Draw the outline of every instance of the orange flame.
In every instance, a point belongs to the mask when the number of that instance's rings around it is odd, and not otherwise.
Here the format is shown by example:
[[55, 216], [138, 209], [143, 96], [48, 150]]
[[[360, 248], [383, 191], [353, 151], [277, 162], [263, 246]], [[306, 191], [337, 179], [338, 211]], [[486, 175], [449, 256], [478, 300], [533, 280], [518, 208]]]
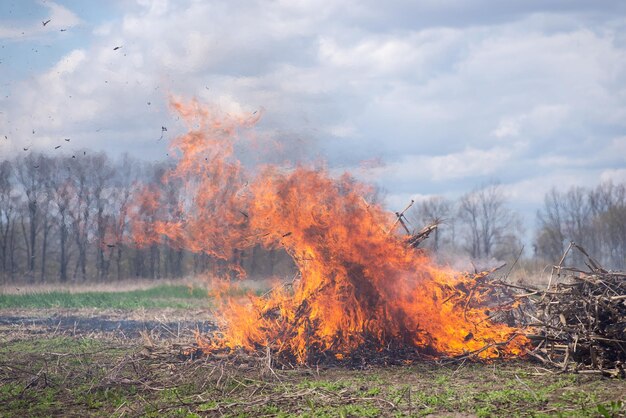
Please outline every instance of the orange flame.
[[[217, 111], [194, 101], [188, 104], [173, 100], [172, 107], [189, 123], [190, 131], [174, 140], [170, 147], [181, 155], [176, 166], [164, 176], [163, 182], [180, 181], [186, 199], [175, 209], [159, 213], [159, 192], [147, 189], [141, 193], [132, 229], [136, 242], [145, 244], [157, 242], [164, 235], [174, 245], [229, 261], [235, 251], [262, 245], [267, 248], [282, 247], [293, 259], [301, 277], [290, 287], [280, 287], [265, 296], [248, 295], [248, 299], [221, 297], [217, 316], [221, 321], [220, 333], [209, 340], [199, 339], [204, 350], [211, 351], [224, 348], [254, 350], [264, 347], [302, 363], [320, 355], [344, 358], [361, 349], [412, 348], [432, 357], [452, 356], [475, 351], [483, 358], [521, 354], [528, 341], [523, 337], [511, 338], [520, 330], [490, 321], [484, 306], [486, 294], [476, 291], [468, 301], [468, 291], [481, 276], [470, 277], [436, 265], [423, 253], [410, 248], [402, 237], [384, 230], [383, 226], [393, 224], [393, 216], [378, 205], [367, 205], [363, 198], [371, 192], [370, 187], [356, 181], [348, 174], [333, 179], [325, 170], [300, 166], [292, 169], [270, 166], [258, 169], [255, 175], [246, 172], [234, 154], [234, 147], [259, 120], [259, 116], [220, 116]], [[240, 276], [246, 273], [237, 265], [227, 264], [227, 270]], [[511, 340], [505, 345], [488, 344]]]

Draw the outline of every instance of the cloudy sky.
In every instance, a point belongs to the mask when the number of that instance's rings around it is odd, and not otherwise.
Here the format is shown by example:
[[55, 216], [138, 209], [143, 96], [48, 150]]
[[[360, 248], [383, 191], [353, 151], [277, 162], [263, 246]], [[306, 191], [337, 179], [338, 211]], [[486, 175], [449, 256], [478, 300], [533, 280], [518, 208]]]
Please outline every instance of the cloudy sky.
[[166, 141], [157, 141], [164, 125], [170, 138], [182, 129], [168, 109], [168, 95], [194, 97], [227, 110], [265, 111], [258, 130], [282, 143], [285, 154], [327, 161], [332, 170], [350, 170], [385, 187], [390, 208], [399, 209], [412, 197], [442, 195], [454, 198], [480, 184], [495, 180], [504, 184], [514, 206], [522, 212], [531, 226], [544, 194], [551, 186], [594, 185], [604, 180], [626, 181], [626, 2], [595, 0], [439, 0], [391, 1], [330, 0], [226, 1], [173, 0], [101, 1], [63, 0], [52, 1], [0, 0], [0, 156], [9, 157], [24, 152], [22, 148], [51, 152], [65, 138], [72, 138], [72, 146], [106, 150], [113, 154], [127, 152], [142, 158], [165, 159]]

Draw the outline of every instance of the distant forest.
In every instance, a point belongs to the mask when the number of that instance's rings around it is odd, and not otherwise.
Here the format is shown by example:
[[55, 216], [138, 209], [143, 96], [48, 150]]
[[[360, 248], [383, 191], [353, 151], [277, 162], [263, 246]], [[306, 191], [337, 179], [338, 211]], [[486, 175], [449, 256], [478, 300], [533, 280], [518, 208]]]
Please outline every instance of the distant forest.
[[[624, 270], [626, 266], [626, 183], [604, 182], [592, 188], [574, 187], [564, 190], [553, 188], [544, 196], [543, 205], [536, 211], [532, 248], [525, 251], [525, 258], [539, 268], [558, 263], [572, 241], [581, 246], [604, 267], [608, 269]], [[465, 254], [473, 260], [512, 260], [521, 254], [522, 236], [523, 231], [519, 215], [511, 209], [502, 184], [487, 184], [470, 191], [455, 201], [436, 196], [421, 202], [411, 214], [416, 224], [428, 223], [438, 219], [444, 223], [424, 245], [451, 263], [450, 258]], [[568, 264], [584, 268], [584, 255], [578, 251], [568, 254]]]
[[[213, 271], [221, 262], [203, 254], [194, 254], [168, 245], [167, 241], [143, 247], [134, 245], [129, 231], [134, 192], [144, 184], [162, 188], [173, 201], [183, 198], [174, 184], [162, 184], [160, 178], [172, 166], [165, 162], [143, 162], [127, 156], [114, 160], [104, 154], [81, 150], [73, 155], [53, 156], [35, 153], [0, 162], [0, 283], [72, 283], [90, 281], [112, 281], [133, 278], [175, 278]], [[581, 245], [607, 268], [626, 269], [626, 183], [602, 183], [593, 188], [574, 187], [567, 190], [554, 189], [546, 194], [543, 206], [537, 212], [533, 248], [525, 254], [537, 262], [557, 263], [571, 240]], [[456, 200], [434, 197], [415, 204], [406, 214], [407, 228], [417, 230], [436, 221], [441, 225], [424, 244], [441, 261], [450, 262], [452, 258], [461, 256], [475, 260], [511, 260], [521, 254], [523, 230], [519, 215], [511, 209], [502, 185], [490, 183], [470, 191]], [[233, 261], [239, 263], [252, 277], [288, 274], [293, 269], [289, 257], [281, 251], [255, 248], [234, 255]]]

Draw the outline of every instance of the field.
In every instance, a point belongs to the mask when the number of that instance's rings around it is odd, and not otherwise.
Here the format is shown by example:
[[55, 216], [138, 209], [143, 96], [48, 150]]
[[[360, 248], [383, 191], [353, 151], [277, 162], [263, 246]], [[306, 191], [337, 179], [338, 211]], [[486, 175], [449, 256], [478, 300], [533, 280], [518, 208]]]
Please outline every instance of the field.
[[464, 362], [418, 362], [397, 366], [380, 366], [351, 369], [340, 367], [298, 367], [282, 370], [271, 363], [271, 358], [243, 356], [236, 359], [199, 357], [193, 349], [195, 329], [204, 332], [214, 329], [210, 311], [211, 301], [205, 289], [196, 284], [167, 283], [135, 287], [118, 286], [116, 293], [107, 288], [4, 290], [0, 297], [0, 416], [282, 416], [341, 417], [364, 416], [623, 416], [625, 412], [626, 382], [593, 374], [558, 373], [525, 359], [487, 364]]

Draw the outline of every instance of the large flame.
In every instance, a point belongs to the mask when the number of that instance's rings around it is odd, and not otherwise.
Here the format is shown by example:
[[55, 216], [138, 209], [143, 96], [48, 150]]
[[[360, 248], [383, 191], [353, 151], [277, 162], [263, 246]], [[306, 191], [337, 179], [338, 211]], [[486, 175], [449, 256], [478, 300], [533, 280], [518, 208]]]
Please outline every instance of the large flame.
[[324, 168], [264, 166], [247, 173], [234, 155], [235, 146], [259, 120], [259, 115], [222, 115], [216, 110], [195, 101], [184, 103], [173, 100], [172, 106], [188, 124], [189, 132], [175, 139], [170, 146], [179, 157], [176, 167], [164, 175], [163, 182], [174, 182], [183, 189], [185, 198], [173, 207], [157, 189], [145, 189], [140, 194], [133, 224], [134, 239], [141, 244], [155, 243], [165, 236], [171, 245], [209, 254], [223, 261], [223, 274], [245, 275], [237, 263], [229, 263], [234, 253], [258, 245], [268, 248], [282, 247], [293, 259], [300, 276], [291, 286], [282, 286], [263, 296], [250, 295], [246, 298], [221, 297], [216, 314], [221, 322], [220, 333], [199, 341], [207, 351], [226, 348], [252, 350], [265, 348], [299, 362], [307, 362], [320, 355], [343, 358], [363, 349], [375, 350], [409, 348], [433, 357], [458, 355], [478, 351], [481, 358], [520, 354], [527, 342], [523, 337], [513, 338], [518, 329], [491, 322], [484, 305], [485, 293], [469, 291], [482, 276], [471, 277], [436, 265], [423, 253], [410, 248], [403, 237], [387, 230], [395, 219], [379, 205], [367, 203], [364, 197], [371, 194], [371, 189], [346, 174], [334, 179]]

